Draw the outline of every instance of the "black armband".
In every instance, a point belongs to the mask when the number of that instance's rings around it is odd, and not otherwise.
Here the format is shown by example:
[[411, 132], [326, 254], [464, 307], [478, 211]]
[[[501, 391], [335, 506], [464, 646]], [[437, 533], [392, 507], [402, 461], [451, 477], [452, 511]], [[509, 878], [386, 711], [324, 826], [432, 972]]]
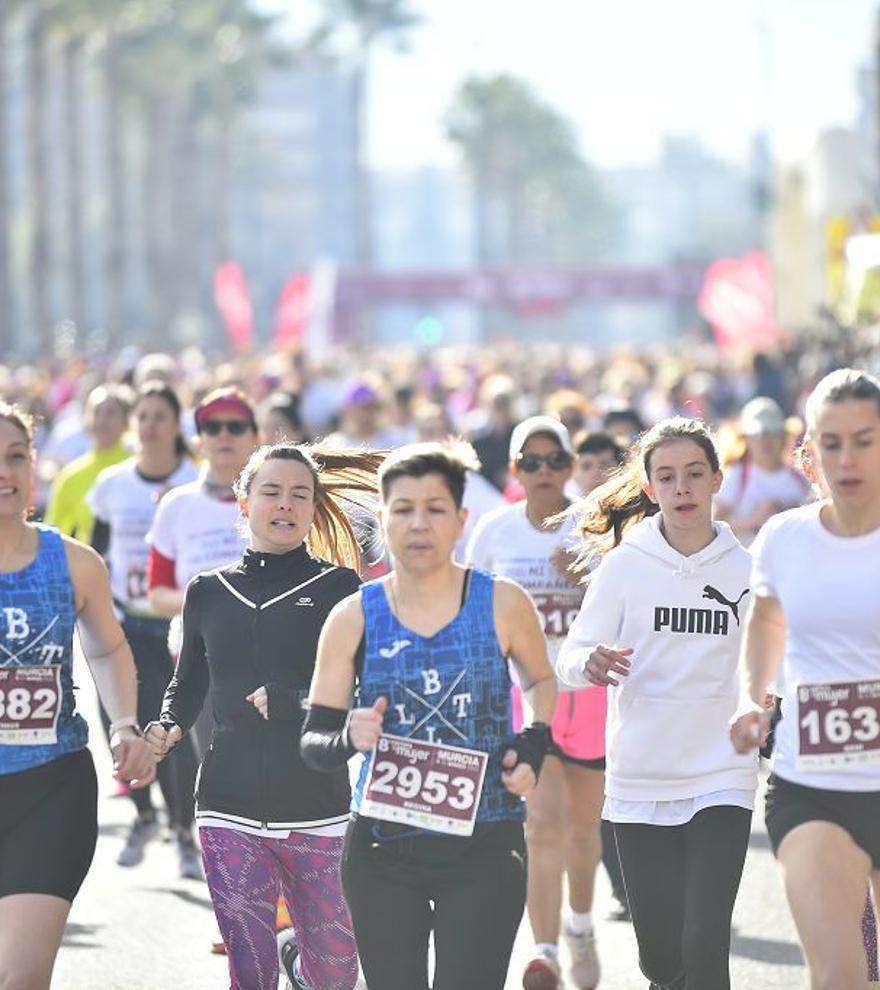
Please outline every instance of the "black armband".
[[348, 760], [358, 751], [351, 745], [348, 734], [348, 710], [319, 705], [311, 704], [308, 709], [302, 731], [300, 742], [300, 750], [304, 763], [312, 769], [325, 772], [334, 772], [344, 767]]
[[513, 749], [517, 755], [517, 766], [522, 763], [529, 765], [534, 771], [537, 781], [544, 759], [552, 744], [552, 736], [550, 726], [542, 722], [537, 722], [525, 727], [506, 742], [504, 750]]

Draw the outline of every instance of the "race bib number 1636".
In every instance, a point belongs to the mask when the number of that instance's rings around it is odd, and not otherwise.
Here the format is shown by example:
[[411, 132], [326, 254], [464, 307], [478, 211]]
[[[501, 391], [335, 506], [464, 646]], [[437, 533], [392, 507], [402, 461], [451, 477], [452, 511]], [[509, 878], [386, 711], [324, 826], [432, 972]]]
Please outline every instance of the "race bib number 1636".
[[797, 685], [799, 749], [797, 767], [801, 770], [818, 770], [880, 762], [880, 680], [860, 680]]

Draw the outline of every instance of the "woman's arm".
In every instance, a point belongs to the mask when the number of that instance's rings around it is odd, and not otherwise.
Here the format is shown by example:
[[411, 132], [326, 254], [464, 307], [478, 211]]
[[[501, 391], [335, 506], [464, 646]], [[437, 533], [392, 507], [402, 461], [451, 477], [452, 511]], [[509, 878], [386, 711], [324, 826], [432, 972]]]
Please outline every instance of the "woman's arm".
[[304, 762], [313, 769], [331, 772], [341, 768], [354, 753], [372, 749], [382, 731], [382, 718], [387, 702], [382, 698], [371, 708], [350, 711], [356, 679], [355, 657], [364, 633], [364, 622], [360, 591], [337, 603], [329, 615], [319, 638], [316, 666], [311, 685], [308, 711], [302, 733], [300, 747]]
[[556, 679], [548, 658], [547, 647], [539, 615], [532, 599], [524, 589], [512, 580], [496, 577], [494, 584], [494, 604], [496, 629], [502, 650], [511, 659], [518, 673], [523, 693], [533, 711], [535, 721], [546, 723], [552, 721], [556, 703]]
[[590, 578], [588, 589], [579, 611], [559, 651], [556, 662], [556, 673], [564, 683], [579, 688], [594, 686], [615, 686], [619, 683], [611, 674], [627, 677], [632, 650], [605, 644], [617, 644], [623, 620], [623, 590], [615, 579], [615, 560], [607, 556]]
[[741, 704], [731, 728], [731, 738], [736, 749], [743, 754], [763, 744], [769, 729], [769, 714], [766, 710], [767, 689], [782, 661], [785, 639], [785, 619], [780, 600], [771, 596], [756, 596], [750, 606], [746, 619], [740, 654]]
[[203, 707], [209, 684], [209, 670], [205, 645], [201, 630], [199, 601], [202, 577], [197, 575], [188, 585], [183, 602], [181, 651], [171, 680], [166, 691], [159, 720], [164, 725], [177, 725], [183, 732], [188, 731], [196, 721]]
[[106, 567], [95, 551], [81, 543], [65, 537], [64, 542], [75, 597], [81, 645], [102, 703], [111, 720], [111, 747], [114, 757], [116, 776], [144, 785], [152, 781], [154, 760], [137, 727], [137, 678], [131, 651], [114, 612]]

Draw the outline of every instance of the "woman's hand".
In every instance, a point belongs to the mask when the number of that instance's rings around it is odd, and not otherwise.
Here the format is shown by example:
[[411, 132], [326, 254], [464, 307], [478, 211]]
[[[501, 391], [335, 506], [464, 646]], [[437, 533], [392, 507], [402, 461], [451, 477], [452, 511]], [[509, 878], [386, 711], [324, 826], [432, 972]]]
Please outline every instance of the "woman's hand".
[[347, 733], [350, 744], [357, 750], [361, 752], [369, 752], [375, 747], [382, 732], [383, 724], [383, 716], [388, 704], [386, 697], [379, 697], [371, 708], [354, 708], [349, 715]]
[[262, 686], [246, 696], [245, 700], [252, 703], [264, 719], [268, 720], [269, 716], [268, 711], [268, 694], [265, 686]]
[[525, 796], [533, 790], [537, 783], [537, 779], [533, 768], [526, 762], [518, 761], [517, 751], [509, 748], [504, 754], [501, 762], [502, 768], [502, 781], [509, 792], [518, 796]]
[[156, 757], [153, 750], [147, 742], [129, 726], [116, 731], [110, 739], [110, 746], [113, 757], [113, 774], [116, 779], [128, 781], [134, 790], [148, 786], [155, 778]]
[[593, 649], [584, 667], [584, 674], [590, 682], [597, 686], [617, 686], [619, 682], [609, 675], [614, 673], [623, 677], [628, 676], [631, 663], [627, 658], [631, 656], [634, 651], [630, 648], [615, 650], [600, 644]]
[[730, 725], [730, 736], [732, 744], [738, 753], [746, 754], [764, 745], [770, 729], [770, 715], [768, 711], [757, 705], [753, 705], [744, 710], [740, 710], [734, 717]]
[[144, 736], [145, 741], [152, 751], [157, 761], [163, 759], [177, 744], [181, 739], [183, 734], [180, 726], [174, 725], [167, 728], [158, 722], [150, 722], [146, 728]]

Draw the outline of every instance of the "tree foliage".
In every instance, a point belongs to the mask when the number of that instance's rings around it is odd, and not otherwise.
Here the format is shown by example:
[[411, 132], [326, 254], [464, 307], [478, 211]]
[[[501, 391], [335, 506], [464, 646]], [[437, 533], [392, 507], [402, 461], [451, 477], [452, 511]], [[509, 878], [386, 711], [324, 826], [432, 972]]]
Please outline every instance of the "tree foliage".
[[458, 147], [475, 187], [482, 261], [486, 263], [525, 262], [576, 264], [602, 256], [610, 246], [616, 212], [601, 187], [600, 181], [581, 153], [572, 125], [520, 80], [505, 74], [487, 78], [472, 77], [464, 82], [446, 116], [446, 135]]

